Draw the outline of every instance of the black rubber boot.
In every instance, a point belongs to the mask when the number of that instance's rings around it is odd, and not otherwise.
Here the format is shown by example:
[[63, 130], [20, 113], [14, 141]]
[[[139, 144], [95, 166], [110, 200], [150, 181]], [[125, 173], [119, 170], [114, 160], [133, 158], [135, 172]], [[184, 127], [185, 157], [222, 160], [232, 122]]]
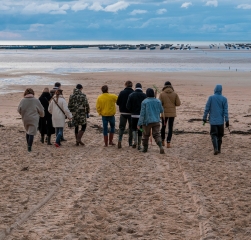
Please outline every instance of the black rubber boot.
[[148, 145], [143, 145], [143, 149], [139, 151], [145, 153], [148, 151]]
[[218, 153], [221, 153], [221, 148], [222, 140], [218, 140]]
[[44, 135], [41, 135], [40, 142], [43, 143], [44, 143]]
[[52, 145], [51, 140], [51, 136], [47, 136], [47, 145]]
[[32, 151], [32, 147], [30, 146], [26, 147], [29, 149], [27, 149], [29, 153], [30, 152]]
[[215, 135], [212, 139], [212, 141], [214, 149], [214, 155], [217, 155], [218, 153], [218, 140], [216, 136]]
[[82, 141], [81, 139], [84, 133], [84, 131], [79, 131], [77, 137], [76, 142], [80, 143], [79, 144], [84, 146], [85, 145]]

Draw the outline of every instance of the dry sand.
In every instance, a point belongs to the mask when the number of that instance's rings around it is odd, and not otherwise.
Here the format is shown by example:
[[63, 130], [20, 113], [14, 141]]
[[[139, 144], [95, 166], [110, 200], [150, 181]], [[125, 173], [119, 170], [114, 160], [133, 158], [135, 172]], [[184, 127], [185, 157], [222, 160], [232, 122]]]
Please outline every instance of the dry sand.
[[[65, 136], [67, 140], [60, 149], [40, 143], [38, 134], [36, 137], [32, 153], [26, 152], [25, 134], [20, 117], [16, 111], [18, 103], [22, 97], [22, 92], [0, 95], [0, 134], [1, 138], [0, 162], [0, 240], [23, 239], [63, 239], [67, 240], [100, 239], [151, 239], [180, 240], [197, 239], [234, 239], [247, 240], [251, 238], [251, 165], [250, 136], [251, 114], [250, 97], [251, 73], [222, 72], [200, 73], [98, 73], [59, 75], [43, 75], [57, 81], [71, 81], [73, 86], [63, 86], [65, 96], [67, 101], [75, 83], [82, 83], [91, 106], [91, 116], [88, 120], [88, 125], [84, 138], [85, 146], [74, 146], [74, 129], [65, 128]], [[118, 94], [126, 80], [142, 83], [144, 90], [154, 84], [160, 88], [166, 80], [171, 81], [183, 104], [178, 109], [174, 127], [175, 131], [170, 149], [165, 149], [165, 155], [160, 155], [155, 142], [151, 145], [148, 153], [144, 154], [128, 147], [126, 134], [124, 137], [121, 150], [115, 146], [103, 147], [103, 137], [97, 126], [101, 126], [101, 119], [95, 111], [95, 102], [103, 84], [108, 84], [111, 92]], [[209, 123], [202, 127], [202, 122], [197, 120], [202, 118], [205, 103], [217, 83], [223, 84], [223, 94], [228, 98], [231, 134], [226, 130], [221, 154], [214, 156], [209, 134]], [[38, 97], [44, 86], [32, 86]], [[28, 86], [11, 86], [12, 90], [23, 90]], [[119, 112], [116, 116], [116, 126], [118, 127]]]

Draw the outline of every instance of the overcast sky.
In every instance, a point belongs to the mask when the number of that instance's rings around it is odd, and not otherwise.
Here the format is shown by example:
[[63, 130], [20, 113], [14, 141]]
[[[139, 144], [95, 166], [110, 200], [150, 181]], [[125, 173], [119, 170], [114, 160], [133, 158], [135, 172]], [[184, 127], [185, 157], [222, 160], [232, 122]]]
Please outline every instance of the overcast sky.
[[83, 0], [0, 0], [0, 40], [113, 40], [177, 40], [190, 41], [194, 40], [233, 41], [251, 41], [251, 0], [161, 0], [126, 0], [122, 1], [114, 0], [99, 0], [95, 1]]

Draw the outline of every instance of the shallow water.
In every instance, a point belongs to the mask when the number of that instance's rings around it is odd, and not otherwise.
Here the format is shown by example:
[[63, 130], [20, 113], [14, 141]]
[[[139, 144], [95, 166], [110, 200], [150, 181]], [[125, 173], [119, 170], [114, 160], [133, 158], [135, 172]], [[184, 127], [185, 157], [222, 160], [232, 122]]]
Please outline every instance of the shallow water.
[[96, 48], [70, 49], [64, 50], [53, 50], [49, 49], [45, 50], [0, 50], [0, 73], [6, 73], [9, 75], [13, 74], [13, 79], [12, 77], [0, 78], [0, 86], [3, 91], [5, 85], [48, 84], [52, 84], [51, 80], [37, 76], [24, 76], [17, 79], [14, 75], [20, 73], [47, 73], [60, 74], [87, 72], [183, 72], [206, 71], [251, 71], [251, 50], [227, 50], [223, 47], [219, 49], [211, 49], [208, 47], [203, 47], [203, 49], [181, 50], [168, 50], [170, 49], [161, 50], [158, 48], [154, 50], [100, 50]]

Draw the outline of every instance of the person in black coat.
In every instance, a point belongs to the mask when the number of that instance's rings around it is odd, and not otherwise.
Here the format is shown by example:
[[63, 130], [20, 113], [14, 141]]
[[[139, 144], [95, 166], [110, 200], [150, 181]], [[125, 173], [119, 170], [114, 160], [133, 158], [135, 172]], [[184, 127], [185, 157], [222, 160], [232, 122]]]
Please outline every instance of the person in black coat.
[[127, 122], [128, 122], [129, 128], [129, 146], [132, 146], [132, 137], [131, 118], [131, 114], [126, 107], [127, 99], [128, 101], [128, 96], [134, 91], [132, 88], [133, 85], [131, 81], [127, 81], [125, 84], [125, 89], [122, 91], [120, 93], [117, 100], [116, 104], [119, 106], [120, 114], [119, 131], [118, 148], [119, 148], [123, 147], [121, 145], [122, 139]]
[[135, 91], [129, 95], [128, 100], [126, 106], [129, 112], [130, 110], [131, 114], [132, 130], [133, 139], [133, 143], [132, 147], [135, 148], [138, 144], [138, 150], [140, 150], [141, 149], [142, 133], [141, 131], [137, 129], [137, 126], [140, 114], [141, 108], [141, 104], [143, 100], [147, 98], [146, 94], [142, 92], [142, 85], [139, 83], [138, 82], [135, 86]]
[[52, 125], [52, 116], [48, 111], [49, 102], [52, 97], [50, 93], [48, 88], [44, 88], [43, 92], [39, 98], [39, 100], [44, 108], [45, 114], [45, 116], [44, 117], [40, 117], [39, 122], [39, 129], [41, 136], [40, 142], [44, 143], [44, 138], [46, 134], [47, 136], [47, 143], [48, 145], [52, 145], [51, 142], [51, 135], [55, 133], [55, 130]]

